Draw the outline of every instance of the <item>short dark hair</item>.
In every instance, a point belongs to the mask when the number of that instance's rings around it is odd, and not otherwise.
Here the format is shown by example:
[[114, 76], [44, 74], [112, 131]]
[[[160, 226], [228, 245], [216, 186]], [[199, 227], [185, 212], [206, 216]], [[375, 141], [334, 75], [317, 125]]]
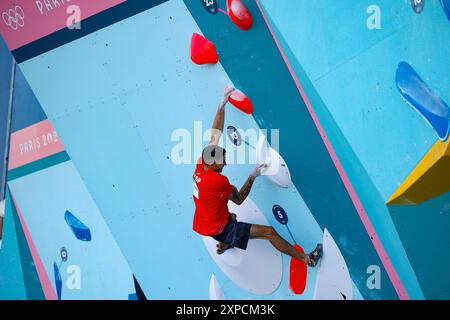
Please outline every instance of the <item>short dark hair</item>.
[[226, 151], [225, 149], [219, 146], [215, 145], [210, 145], [205, 148], [204, 149], [202, 153], [202, 160], [203, 164], [209, 165], [218, 164], [223, 164], [225, 159]]

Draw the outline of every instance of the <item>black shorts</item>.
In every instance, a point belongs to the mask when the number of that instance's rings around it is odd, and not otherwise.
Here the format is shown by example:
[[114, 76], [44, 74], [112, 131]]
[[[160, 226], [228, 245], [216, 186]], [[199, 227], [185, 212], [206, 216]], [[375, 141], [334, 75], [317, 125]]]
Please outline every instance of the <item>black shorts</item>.
[[250, 232], [251, 224], [246, 223], [242, 222], [238, 222], [237, 220], [231, 218], [222, 233], [213, 237], [216, 241], [224, 243], [230, 245], [230, 246], [239, 248], [243, 250], [246, 250], [250, 236]]

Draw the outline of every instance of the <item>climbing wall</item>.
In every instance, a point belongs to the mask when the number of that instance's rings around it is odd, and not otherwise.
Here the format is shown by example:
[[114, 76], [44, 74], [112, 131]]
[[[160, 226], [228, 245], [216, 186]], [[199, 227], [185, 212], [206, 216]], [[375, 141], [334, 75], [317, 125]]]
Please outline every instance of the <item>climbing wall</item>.
[[[448, 125], [450, 116], [445, 119], [445, 104], [449, 104], [450, 98], [448, 89], [450, 81], [448, 34], [450, 27], [448, 16], [449, 1], [427, 1], [413, 9], [411, 1], [353, 1], [334, 3], [330, 1], [311, 2], [298, 0], [297, 10], [292, 10], [289, 1], [261, 0], [261, 5], [268, 16], [294, 70], [299, 77], [323, 126], [363, 204], [390, 258], [412, 298], [448, 298], [449, 278], [444, 275], [449, 267], [449, 255], [443, 255], [438, 263], [428, 264], [421, 257], [421, 253], [439, 254], [444, 251], [448, 239], [445, 231], [449, 226], [448, 212], [450, 200], [448, 192], [441, 194], [448, 188], [449, 174], [444, 153], [441, 146], [449, 143], [442, 141], [433, 126], [438, 122], [429, 123], [408, 98], [421, 91], [422, 86], [416, 84], [406, 91], [401, 89], [406, 76], [398, 77], [401, 65], [406, 63], [412, 67], [428, 89], [428, 96], [418, 94], [422, 105], [436, 111], [444, 126]], [[401, 195], [411, 184], [414, 178], [424, 181], [419, 188], [409, 189], [415, 205], [386, 205], [393, 195]], [[296, 32], [300, 30], [317, 30], [317, 32]], [[422, 103], [428, 97], [433, 103]]]
[[[217, 1], [217, 10], [212, 11], [201, 1], [97, 1], [94, 6], [80, 0], [70, 2], [85, 11], [79, 29], [65, 28], [64, 7], [20, 7], [30, 13], [29, 24], [41, 22], [44, 11], [50, 24], [19, 42], [13, 32], [25, 32], [28, 24], [13, 30], [1, 25], [0, 30], [18, 62], [27, 84], [18, 89], [32, 91], [32, 105], [18, 97], [15, 106], [13, 119], [8, 180], [8, 201], [23, 231], [43, 294], [48, 299], [144, 299], [394, 299], [421, 298], [421, 290], [397, 231], [381, 196], [369, 197], [365, 186], [375, 184], [372, 179], [361, 179], [369, 174], [349, 170], [351, 161], [355, 161], [355, 168], [363, 168], [355, 146], [349, 142], [353, 136], [337, 119], [343, 114], [330, 109], [309, 70], [303, 68], [297, 52], [307, 49], [293, 41], [290, 33], [281, 22], [287, 1], [242, 1], [252, 16], [252, 27], [243, 31], [227, 11], [226, 1]], [[321, 241], [326, 248], [321, 266], [308, 270], [305, 291], [296, 295], [290, 288], [290, 259], [274, 250], [266, 241], [254, 240], [246, 252], [235, 248], [220, 256], [215, 255], [213, 241], [193, 233], [192, 175], [199, 153], [210, 138], [207, 133], [226, 85], [236, 86], [251, 99], [255, 111], [250, 116], [231, 106], [227, 107], [225, 125], [244, 132], [269, 130], [268, 139], [274, 144], [271, 128], [279, 131], [279, 152], [289, 169], [292, 180], [289, 188], [282, 188], [265, 177], [258, 178], [247, 201], [240, 207], [229, 207], [244, 221], [273, 226], [285, 238], [300, 245], [309, 252]], [[192, 33], [201, 34], [215, 43], [220, 63], [198, 66], [188, 56]], [[242, 185], [255, 164], [250, 161], [229, 163], [224, 172], [234, 185]], [[222, 142], [229, 156], [242, 152], [252, 154], [258, 140], [235, 145], [225, 136]], [[273, 207], [283, 209], [284, 218], [274, 215]], [[373, 215], [381, 206], [386, 215]], [[180, 155], [178, 147], [187, 146]], [[12, 2], [1, 6], [13, 7]]]

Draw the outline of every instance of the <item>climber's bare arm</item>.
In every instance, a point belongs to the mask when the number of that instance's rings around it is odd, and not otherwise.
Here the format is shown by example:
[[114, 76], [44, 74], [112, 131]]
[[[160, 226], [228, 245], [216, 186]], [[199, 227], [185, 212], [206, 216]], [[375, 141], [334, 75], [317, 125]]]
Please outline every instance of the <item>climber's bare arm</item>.
[[225, 105], [227, 104], [228, 100], [232, 93], [235, 89], [234, 88], [226, 87], [222, 102], [220, 103], [213, 123], [212, 128], [211, 134], [210, 145], [218, 145], [220, 141], [220, 139], [224, 129], [225, 111]]

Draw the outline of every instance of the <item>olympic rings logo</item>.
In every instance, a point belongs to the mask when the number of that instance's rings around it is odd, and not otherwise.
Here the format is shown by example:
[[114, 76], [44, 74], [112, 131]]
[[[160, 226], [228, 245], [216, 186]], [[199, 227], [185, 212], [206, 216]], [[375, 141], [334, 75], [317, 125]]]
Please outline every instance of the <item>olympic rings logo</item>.
[[10, 9], [6, 12], [3, 12], [2, 15], [3, 20], [7, 26], [11, 27], [13, 30], [17, 30], [20, 27], [24, 27], [25, 23], [25, 15], [23, 10], [20, 6], [16, 5], [14, 9]]

